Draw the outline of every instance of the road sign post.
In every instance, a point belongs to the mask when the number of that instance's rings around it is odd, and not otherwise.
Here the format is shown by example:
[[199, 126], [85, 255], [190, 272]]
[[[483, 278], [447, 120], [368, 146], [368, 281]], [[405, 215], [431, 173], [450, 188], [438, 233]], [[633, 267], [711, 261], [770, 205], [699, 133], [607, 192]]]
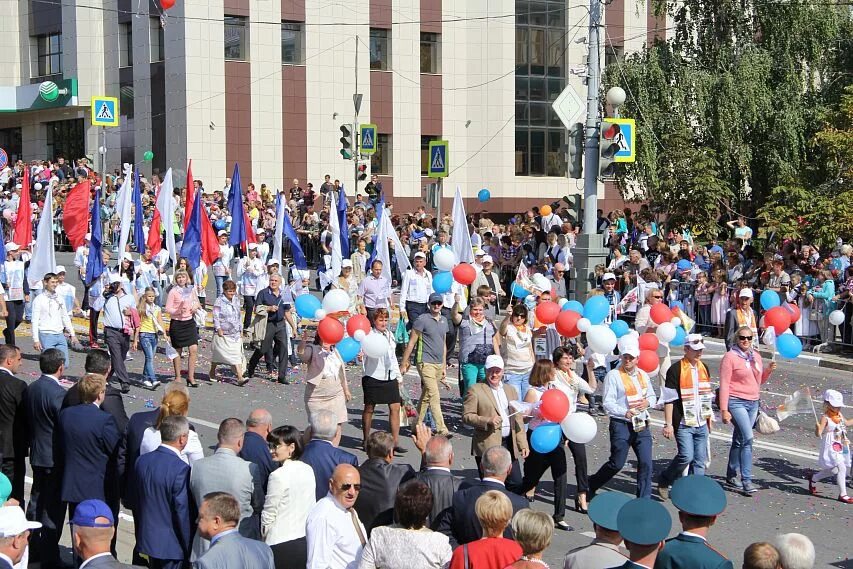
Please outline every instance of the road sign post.
[[435, 199], [436, 218], [439, 224], [441, 223], [441, 201], [443, 194], [443, 178], [447, 177], [449, 173], [449, 167], [448, 163], [449, 157], [449, 142], [445, 140], [429, 142], [429, 154], [428, 177], [437, 178], [436, 198]]
[[100, 172], [103, 177], [105, 169], [106, 155], [106, 127], [114, 127], [119, 126], [119, 113], [118, 98], [114, 97], [96, 96], [91, 98], [91, 114], [92, 126], [101, 127], [101, 133], [102, 144], [98, 149], [98, 153], [100, 157]]

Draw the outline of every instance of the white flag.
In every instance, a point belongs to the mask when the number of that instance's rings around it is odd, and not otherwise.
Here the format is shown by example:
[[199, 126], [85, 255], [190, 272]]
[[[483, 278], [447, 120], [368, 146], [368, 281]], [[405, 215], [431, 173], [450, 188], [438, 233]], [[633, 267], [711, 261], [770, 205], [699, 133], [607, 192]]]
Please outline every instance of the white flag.
[[133, 219], [131, 212], [132, 203], [133, 171], [131, 165], [125, 163], [124, 180], [116, 197], [116, 212], [119, 216], [120, 222], [120, 234], [119, 245], [117, 254], [119, 259], [123, 256], [129, 239], [129, 235]]
[[165, 228], [166, 238], [166, 248], [174, 266], [178, 260], [174, 235], [175, 212], [176, 206], [174, 198], [174, 188], [172, 176], [172, 169], [169, 168], [163, 178], [156, 204], [157, 210], [159, 211], [162, 223]]
[[[394, 247], [397, 264], [400, 274], [402, 274], [409, 269], [412, 268], [411, 262], [406, 254], [398, 235], [394, 229], [390, 219], [390, 213], [386, 211], [386, 212], [382, 217], [382, 222], [385, 226], [386, 234], [390, 236], [391, 241]], [[388, 276], [390, 282], [390, 266], [389, 264]]]
[[341, 246], [340, 234], [341, 230], [338, 217], [335, 192], [329, 192], [330, 199], [329, 216], [329, 230], [332, 236], [331, 243], [331, 262], [326, 271], [329, 283], [340, 275], [343, 256]]
[[[274, 241], [272, 259], [278, 261], [279, 265], [279, 273], [283, 275], [282, 252], [282, 244], [284, 224], [284, 216], [287, 215], [286, 211], [286, 201], [287, 201], [283, 195], [277, 200], [276, 223], [274, 233]], [[279, 196], [279, 191], [276, 187], [276, 195]]]
[[474, 262], [473, 248], [469, 231], [466, 213], [459, 186], [457, 185], [452, 212], [453, 224], [451, 246], [459, 262], [472, 263]]
[[33, 254], [27, 273], [28, 282], [30, 287], [34, 287], [43, 279], [44, 275], [54, 271], [56, 266], [55, 253], [53, 243], [53, 219], [52, 186], [49, 186], [41, 216], [39, 220]]
[[387, 279], [390, 284], [391, 281], [391, 267], [388, 241], [389, 237], [385, 221], [390, 213], [386, 210], [382, 212], [375, 243], [376, 251], [376, 259], [382, 262], [382, 276]]

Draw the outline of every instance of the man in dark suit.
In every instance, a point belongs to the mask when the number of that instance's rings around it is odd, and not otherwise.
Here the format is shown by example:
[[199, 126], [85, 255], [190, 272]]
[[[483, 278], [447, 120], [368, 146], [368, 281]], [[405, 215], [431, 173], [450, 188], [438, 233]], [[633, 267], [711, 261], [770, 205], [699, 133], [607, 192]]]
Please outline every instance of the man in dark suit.
[[416, 426], [415, 444], [422, 452], [422, 470], [416, 474], [416, 478], [425, 483], [431, 490], [433, 497], [433, 507], [426, 524], [431, 527], [435, 520], [439, 518], [443, 512], [451, 507], [454, 493], [459, 489], [462, 479], [452, 474], [451, 469], [454, 457], [451, 443], [447, 438], [439, 436], [430, 436], [430, 429], [422, 424]]
[[269, 474], [278, 467], [272, 458], [266, 436], [272, 431], [272, 416], [266, 409], [257, 409], [251, 412], [246, 422], [246, 430], [242, 449], [239, 454], [240, 458], [253, 463], [258, 467], [259, 475], [263, 482], [262, 486], [264, 494], [266, 494]]
[[[128, 418], [123, 401], [122, 395], [120, 390], [108, 384], [104, 400], [100, 406], [101, 410], [108, 412], [115, 420], [119, 432], [124, 433], [128, 423]], [[88, 350], [84, 367], [86, 373], [90, 373], [108, 376], [111, 369], [109, 353], [105, 350], [99, 349]], [[62, 406], [62, 409], [81, 404], [81, 400], [78, 383], [67, 390]]]
[[189, 423], [184, 416], [171, 416], [163, 419], [160, 426], [161, 444], [156, 450], [139, 457], [134, 467], [135, 495], [135, 523], [140, 524], [138, 547], [140, 552], [148, 555], [150, 569], [182, 569], [189, 558], [192, 531], [193, 509], [189, 487], [190, 466], [180, 456], [188, 441]]
[[369, 435], [367, 442], [368, 459], [359, 468], [361, 480], [361, 490], [354, 506], [359, 518], [363, 523], [369, 534], [374, 527], [392, 524], [395, 500], [398, 486], [415, 476], [415, 470], [408, 464], [393, 464], [394, 450], [394, 440], [392, 435], [386, 432], [376, 431]]
[[[100, 405], [104, 400], [106, 388], [105, 375], [87, 374], [77, 384], [82, 403], [65, 409], [60, 412], [59, 423], [63, 452], [62, 500], [68, 504], [70, 518], [74, 518], [74, 510], [77, 504], [86, 500], [94, 499], [104, 501], [108, 492], [105, 486], [109, 463], [115, 456], [121, 436], [114, 419], [110, 414], [100, 409]], [[113, 519], [118, 516], [118, 501], [114, 504]]]
[[0, 471], [8, 477], [12, 485], [11, 497], [24, 505], [24, 482], [26, 470], [26, 459], [28, 444], [26, 422], [26, 414], [23, 408], [23, 399], [27, 384], [13, 374], [18, 373], [22, 361], [20, 348], [12, 345], [0, 345], [0, 452], [2, 452], [2, 463], [0, 463]]
[[33, 561], [41, 561], [41, 566], [47, 569], [61, 567], [58, 544], [65, 516], [65, 509], [61, 497], [62, 480], [60, 443], [59, 416], [65, 392], [59, 381], [63, 374], [65, 357], [61, 350], [50, 348], [40, 352], [39, 365], [42, 375], [26, 389], [24, 396], [24, 409], [26, 413], [29, 434], [30, 462], [33, 472], [33, 483], [30, 501], [27, 510], [27, 518], [42, 524], [42, 528], [34, 533], [32, 549]]
[[[448, 536], [453, 546], [465, 544], [480, 539], [483, 535], [482, 528], [475, 512], [475, 504], [478, 498], [489, 490], [496, 490], [505, 494], [511, 501], [514, 513], [529, 506], [526, 499], [507, 490], [504, 484], [512, 469], [512, 458], [508, 450], [502, 446], [496, 446], [485, 450], [481, 460], [481, 470], [484, 478], [461, 488], [454, 494], [451, 508], [445, 511], [434, 524], [436, 530]], [[511, 529], [507, 527], [504, 536], [512, 539]]]
[[316, 499], [320, 500], [328, 494], [328, 483], [336, 466], [340, 464], [349, 464], [357, 468], [359, 462], [354, 455], [337, 447], [340, 441], [341, 431], [336, 415], [329, 411], [318, 411], [312, 414], [310, 427], [312, 439], [306, 446], [301, 458], [302, 462], [311, 466], [314, 472], [316, 484]]
[[118, 562], [110, 552], [110, 546], [115, 530], [115, 519], [109, 506], [101, 500], [87, 500], [78, 504], [71, 519], [72, 535], [71, 540], [76, 555], [87, 569], [132, 569], [136, 567]]
[[263, 542], [242, 536], [237, 528], [241, 515], [240, 506], [234, 497], [224, 492], [213, 492], [205, 495], [199, 510], [198, 521], [198, 531], [201, 537], [210, 541], [211, 547], [194, 564], [195, 569], [229, 569], [237, 567], [244, 569], [271, 569], [275, 564], [270, 546]]

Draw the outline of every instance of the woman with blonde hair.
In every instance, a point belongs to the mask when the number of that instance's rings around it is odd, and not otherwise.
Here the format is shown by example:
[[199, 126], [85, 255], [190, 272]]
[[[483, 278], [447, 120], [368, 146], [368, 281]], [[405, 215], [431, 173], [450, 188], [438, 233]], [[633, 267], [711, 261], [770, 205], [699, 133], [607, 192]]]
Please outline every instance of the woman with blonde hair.
[[[161, 423], [166, 417], [178, 415], [186, 417], [188, 414], [190, 398], [181, 388], [170, 391], [165, 394], [161, 402], [157, 418], [154, 425], [145, 430], [140, 448], [139, 454], [142, 455], [155, 450], [161, 445], [161, 438], [159, 430]], [[190, 428], [186, 447], [181, 452], [181, 458], [189, 465], [205, 456], [197, 433]]]
[[522, 547], [514, 541], [503, 537], [503, 533], [511, 520], [513, 513], [512, 503], [504, 493], [496, 490], [491, 490], [486, 492], [478, 498], [475, 504], [475, 514], [482, 528], [483, 534], [481, 539], [459, 546], [454, 550], [450, 563], [450, 569], [504, 569], [523, 555]]
[[553, 536], [554, 526], [546, 513], [529, 509], [525, 509], [516, 513], [512, 519], [511, 525], [516, 542], [521, 546], [523, 554], [516, 562], [507, 567], [515, 569], [548, 569], [549, 566], [542, 561], [542, 555], [549, 546]]
[[202, 308], [188, 273], [183, 270], [179, 270], [175, 273], [174, 280], [175, 284], [168, 294], [165, 310], [171, 317], [168, 333], [173, 347], [177, 352], [177, 356], [173, 360], [174, 372], [176, 381], [181, 382], [181, 366], [183, 348], [188, 348], [187, 384], [191, 387], [199, 387], [194, 376], [198, 345], [198, 328], [195, 322], [194, 315], [196, 311]]

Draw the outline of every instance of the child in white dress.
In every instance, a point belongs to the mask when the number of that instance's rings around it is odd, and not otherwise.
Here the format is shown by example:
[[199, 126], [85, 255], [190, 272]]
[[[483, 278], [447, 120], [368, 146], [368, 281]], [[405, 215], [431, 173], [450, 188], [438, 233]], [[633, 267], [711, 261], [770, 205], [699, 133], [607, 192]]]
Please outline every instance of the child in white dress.
[[822, 479], [835, 475], [839, 490], [839, 501], [848, 504], [853, 504], [853, 499], [847, 494], [846, 481], [847, 473], [851, 466], [850, 442], [846, 432], [847, 427], [853, 426], [853, 419], [845, 419], [838, 410], [844, 406], [842, 393], [832, 389], [824, 391], [824, 414], [816, 425], [815, 432], [817, 437], [822, 437], [819, 455], [819, 465], [822, 470], [818, 471], [809, 480], [809, 492], [813, 495], [817, 494], [816, 483]]

